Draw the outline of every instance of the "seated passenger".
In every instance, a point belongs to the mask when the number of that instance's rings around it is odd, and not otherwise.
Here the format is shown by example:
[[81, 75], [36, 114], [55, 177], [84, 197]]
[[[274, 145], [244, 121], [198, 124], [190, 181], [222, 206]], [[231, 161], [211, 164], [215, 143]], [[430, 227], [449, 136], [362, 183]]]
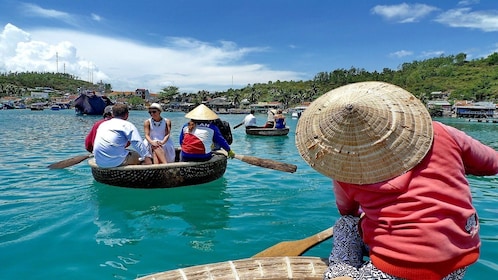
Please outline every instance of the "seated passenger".
[[232, 159], [235, 155], [234, 153], [216, 125], [211, 121], [218, 119], [217, 115], [205, 105], [201, 104], [185, 115], [185, 117], [191, 119], [188, 123], [183, 126], [180, 135], [180, 144], [181, 148], [180, 159], [182, 161], [206, 161], [212, 158], [212, 147], [219, 146], [228, 152], [228, 156]]

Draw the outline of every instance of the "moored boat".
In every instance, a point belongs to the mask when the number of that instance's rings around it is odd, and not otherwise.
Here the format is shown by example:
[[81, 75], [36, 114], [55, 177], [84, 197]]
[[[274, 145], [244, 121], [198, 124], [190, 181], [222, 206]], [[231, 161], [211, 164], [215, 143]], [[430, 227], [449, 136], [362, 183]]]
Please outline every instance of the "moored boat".
[[273, 128], [268, 128], [258, 127], [256, 128], [246, 128], [246, 134], [249, 135], [269, 136], [284, 136], [288, 134], [289, 132], [289, 128], [287, 127], [281, 129]]
[[53, 104], [50, 108], [51, 110], [56, 111], [61, 110], [61, 107], [59, 105], [55, 104]]
[[46, 103], [33, 103], [32, 105], [31, 103], [30, 109], [33, 111], [40, 111], [44, 110], [44, 109], [46, 105]]
[[102, 115], [106, 106], [114, 104], [106, 96], [102, 95], [96, 95], [95, 92], [82, 92], [74, 101], [74, 106], [76, 114], [81, 115]]
[[178, 162], [162, 164], [144, 165], [130, 165], [121, 167], [109, 168], [101, 168], [96, 165], [94, 157], [88, 161], [91, 168], [93, 177], [98, 182], [121, 187], [140, 188], [168, 188], [192, 185], [200, 184], [210, 182], [222, 177], [226, 170], [227, 164], [227, 157], [219, 154], [214, 154], [212, 158], [208, 161], [202, 162]]
[[189, 267], [157, 273], [138, 278], [136, 280], [169, 280], [178, 279], [193, 280], [208, 279], [217, 280], [240, 279], [303, 279], [314, 280], [323, 279], [324, 273], [328, 266], [326, 259], [315, 257], [307, 257], [300, 256], [296, 257], [276, 257], [252, 258], [209, 264]]

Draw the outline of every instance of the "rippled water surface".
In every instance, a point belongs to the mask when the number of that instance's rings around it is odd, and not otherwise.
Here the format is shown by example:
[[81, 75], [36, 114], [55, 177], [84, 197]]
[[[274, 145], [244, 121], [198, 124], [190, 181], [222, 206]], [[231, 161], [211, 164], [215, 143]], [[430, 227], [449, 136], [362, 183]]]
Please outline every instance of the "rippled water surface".
[[[298, 171], [293, 174], [253, 166], [235, 159], [229, 161], [226, 173], [221, 179], [207, 184], [170, 189], [143, 190], [114, 187], [95, 182], [86, 162], [62, 170], [47, 170], [46, 165], [86, 153], [84, 149], [84, 137], [99, 116], [76, 116], [72, 110], [53, 111], [5, 110], [0, 112], [0, 134], [2, 141], [0, 149], [0, 274], [2, 279], [130, 279], [153, 273], [187, 266], [247, 258], [279, 242], [304, 238], [331, 226], [338, 217], [329, 179], [312, 170], [299, 156], [294, 144], [296, 120], [288, 119], [291, 131], [287, 137], [266, 137], [246, 136], [243, 128], [233, 129], [234, 141], [232, 147], [236, 153], [281, 161], [298, 165]], [[471, 177], [470, 181], [475, 203], [481, 220], [482, 252], [480, 260], [470, 268], [465, 279], [482, 279], [498, 275], [498, 177]], [[464, 131], [498, 150], [497, 124], [473, 123], [451, 119], [440, 120]], [[181, 127], [186, 120], [181, 113], [162, 113], [172, 119], [175, 143]], [[330, 239], [307, 252], [308, 256], [328, 257], [331, 245]], [[131, 111], [130, 120], [143, 132], [142, 122], [149, 116], [145, 111]], [[220, 115], [234, 125], [242, 121], [244, 115]], [[265, 115], [256, 115], [260, 124], [264, 123]]]

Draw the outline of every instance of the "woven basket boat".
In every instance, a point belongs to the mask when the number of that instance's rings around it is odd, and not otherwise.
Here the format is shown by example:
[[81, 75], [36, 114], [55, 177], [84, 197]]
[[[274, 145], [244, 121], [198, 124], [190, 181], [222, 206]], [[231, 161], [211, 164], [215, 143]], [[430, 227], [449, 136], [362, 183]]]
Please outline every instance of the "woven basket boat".
[[167, 271], [153, 274], [138, 278], [138, 280], [203, 280], [207, 279], [212, 280], [230, 280], [237, 279], [242, 280], [246, 279], [277, 280], [289, 279], [310, 280], [321, 280], [327, 268], [327, 260], [316, 257], [307, 257], [299, 256], [297, 257], [278, 257], [252, 258], [202, 265]]
[[208, 161], [202, 162], [179, 162], [163, 164], [147, 165], [133, 165], [111, 168], [101, 168], [96, 165], [94, 157], [87, 162], [91, 168], [94, 179], [99, 182], [120, 187], [141, 188], [168, 188], [192, 185], [200, 184], [210, 182], [222, 177], [226, 170], [227, 164], [227, 157], [219, 154], [214, 154], [212, 158]]
[[284, 136], [288, 134], [289, 133], [289, 129], [290, 128], [286, 127], [281, 129], [271, 128], [246, 128], [246, 134], [249, 135], [269, 136]]

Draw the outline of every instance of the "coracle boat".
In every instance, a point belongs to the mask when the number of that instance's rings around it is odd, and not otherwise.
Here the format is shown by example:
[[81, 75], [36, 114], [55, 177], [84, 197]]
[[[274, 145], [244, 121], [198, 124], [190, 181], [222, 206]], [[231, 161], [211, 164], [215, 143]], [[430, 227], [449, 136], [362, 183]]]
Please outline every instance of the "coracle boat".
[[271, 279], [275, 280], [280, 279], [294, 279], [321, 280], [328, 266], [326, 259], [315, 257], [308, 257], [299, 256], [295, 257], [274, 257], [252, 258], [195, 266], [179, 269], [161, 272], [138, 278], [138, 280], [175, 280], [179, 279], [190, 280], [202, 280], [206, 279], [217, 280], [250, 279], [259, 279], [263, 280]]
[[140, 188], [169, 188], [200, 184], [210, 182], [222, 177], [226, 170], [227, 164], [227, 157], [219, 154], [213, 154], [213, 156], [209, 161], [201, 162], [178, 162], [162, 164], [146, 165], [130, 165], [121, 167], [107, 168], [101, 168], [96, 165], [94, 157], [88, 161], [91, 168], [93, 177], [98, 182], [121, 187]]
[[273, 128], [269, 128], [257, 127], [255, 128], [246, 128], [246, 134], [249, 135], [269, 136], [284, 136], [288, 134], [289, 132], [289, 128], [287, 127], [281, 129]]

